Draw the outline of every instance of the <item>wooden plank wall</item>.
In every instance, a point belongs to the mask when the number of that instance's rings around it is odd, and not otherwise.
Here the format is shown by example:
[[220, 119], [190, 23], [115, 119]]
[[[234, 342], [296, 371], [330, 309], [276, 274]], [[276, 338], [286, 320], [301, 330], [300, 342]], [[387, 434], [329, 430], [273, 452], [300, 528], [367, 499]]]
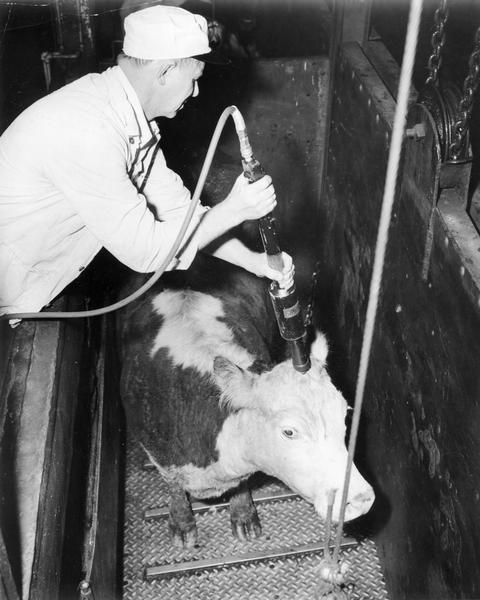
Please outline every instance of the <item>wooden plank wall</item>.
[[[66, 509], [65, 499], [68, 490], [72, 449], [71, 441], [79, 392], [80, 373], [82, 368], [81, 357], [85, 329], [83, 323], [44, 322], [23, 322], [7, 336], [11, 338], [8, 350], [2, 355], [4, 364], [0, 401], [4, 414], [0, 438], [2, 503], [2, 530], [14, 577], [21, 597], [54, 597], [59, 583]], [[68, 308], [67, 298], [62, 298], [53, 305], [59, 310]], [[74, 299], [70, 306], [78, 306]]]
[[[480, 295], [462, 262], [462, 255], [441, 211], [435, 208], [436, 197], [416, 200], [411, 181], [419, 175], [412, 173], [410, 181], [405, 181], [394, 208], [378, 316], [365, 395], [363, 429], [358, 448], [365, 472], [375, 485], [378, 498], [368, 524], [379, 545], [391, 599], [480, 598], [479, 554], [480, 528], [478, 520], [480, 477], [480, 372], [477, 365], [480, 354]], [[319, 280], [328, 282], [328, 290], [320, 290], [321, 320], [335, 342], [330, 365], [343, 390], [353, 400], [388, 152], [394, 101], [357, 44], [346, 44], [336, 72], [325, 192], [323, 203], [321, 253], [324, 259]], [[428, 271], [424, 271], [428, 226], [433, 234]], [[424, 161], [410, 169], [428, 170]], [[432, 170], [436, 170], [434, 154], [430, 156]]]

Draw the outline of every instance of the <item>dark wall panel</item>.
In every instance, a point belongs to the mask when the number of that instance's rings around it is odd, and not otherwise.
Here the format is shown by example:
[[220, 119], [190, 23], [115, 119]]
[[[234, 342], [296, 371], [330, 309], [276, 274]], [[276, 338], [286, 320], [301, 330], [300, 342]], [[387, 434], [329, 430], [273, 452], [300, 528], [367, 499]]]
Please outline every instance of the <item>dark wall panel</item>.
[[[421, 148], [408, 166], [394, 209], [364, 403], [364, 429], [360, 448], [378, 493], [372, 524], [383, 558], [386, 578], [393, 599], [480, 598], [479, 554], [480, 550], [479, 504], [480, 466], [478, 460], [480, 448], [480, 372], [478, 368], [480, 320], [478, 297], [460, 266], [457, 246], [435, 204], [437, 183], [435, 140]], [[352, 396], [357, 372], [386, 166], [393, 104], [359, 49], [348, 45], [336, 77], [324, 216], [332, 221], [323, 249], [325, 260], [323, 276], [334, 282], [332, 295], [323, 302], [334, 324], [332, 328], [343, 363], [334, 365]]]
[[[168, 164], [180, 173], [190, 190], [194, 190], [217, 121], [224, 109], [233, 104], [239, 108], [244, 118], [253, 151], [265, 170], [272, 178], [276, 190], [278, 205], [274, 212], [284, 249], [292, 255], [296, 264], [297, 284], [308, 286], [315, 256], [312, 252], [317, 234], [317, 221], [315, 217], [318, 207], [324, 149], [325, 116], [329, 71], [328, 59], [322, 56], [308, 58], [258, 59], [235, 69], [214, 72], [207, 70], [201, 80], [201, 95], [186, 106], [178, 118], [169, 122], [161, 119], [162, 144]], [[239, 144], [232, 120], [226, 122], [201, 198], [204, 203], [216, 204], [225, 198], [242, 169]], [[257, 223], [253, 222], [247, 224], [251, 239], [259, 240]], [[192, 144], [192, 131], [195, 131], [195, 140]]]

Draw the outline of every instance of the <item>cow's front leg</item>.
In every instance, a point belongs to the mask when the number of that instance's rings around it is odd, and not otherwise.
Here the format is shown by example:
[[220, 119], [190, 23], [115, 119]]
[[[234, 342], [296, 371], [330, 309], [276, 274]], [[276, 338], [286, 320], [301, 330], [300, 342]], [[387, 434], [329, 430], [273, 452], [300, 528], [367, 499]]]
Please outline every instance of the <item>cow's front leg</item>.
[[195, 519], [191, 506], [190, 499], [184, 490], [177, 486], [170, 487], [170, 503], [169, 520], [168, 522], [171, 535], [172, 543], [175, 547], [182, 548], [190, 548], [194, 547], [197, 541], [197, 531]]
[[257, 512], [253, 502], [250, 490], [247, 483], [243, 481], [232, 495], [230, 499], [230, 514], [232, 530], [233, 535], [241, 541], [245, 541], [249, 540], [253, 537], [258, 538], [261, 534], [261, 527]]

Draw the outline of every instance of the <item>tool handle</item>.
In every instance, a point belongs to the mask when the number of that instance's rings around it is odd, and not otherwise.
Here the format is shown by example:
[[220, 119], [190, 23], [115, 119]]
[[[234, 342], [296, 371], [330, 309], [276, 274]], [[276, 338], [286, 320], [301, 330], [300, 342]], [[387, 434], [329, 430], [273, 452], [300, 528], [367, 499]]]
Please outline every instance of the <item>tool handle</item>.
[[259, 219], [259, 230], [263, 245], [267, 256], [267, 260], [270, 267], [281, 272], [284, 266], [282, 255], [279, 243], [278, 241], [276, 228], [271, 214]]
[[[272, 213], [270, 213], [259, 219], [259, 230], [269, 266], [278, 271], [282, 271], [284, 266], [276, 229]], [[243, 161], [243, 168], [245, 177], [251, 182], [255, 182], [265, 175], [265, 173], [259, 161], [253, 157], [248, 161]]]

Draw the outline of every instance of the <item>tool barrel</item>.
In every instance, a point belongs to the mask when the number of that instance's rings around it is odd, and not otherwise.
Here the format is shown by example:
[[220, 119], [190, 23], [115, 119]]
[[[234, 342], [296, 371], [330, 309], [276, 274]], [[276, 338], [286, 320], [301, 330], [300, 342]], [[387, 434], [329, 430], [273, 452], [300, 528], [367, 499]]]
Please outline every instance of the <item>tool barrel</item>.
[[302, 316], [301, 308], [294, 285], [286, 290], [279, 287], [276, 283], [272, 283], [269, 290], [269, 294], [271, 299], [280, 333], [283, 339], [287, 341], [291, 350], [293, 366], [298, 371], [303, 373], [309, 370], [310, 366], [309, 354], [306, 347], [306, 331]]

